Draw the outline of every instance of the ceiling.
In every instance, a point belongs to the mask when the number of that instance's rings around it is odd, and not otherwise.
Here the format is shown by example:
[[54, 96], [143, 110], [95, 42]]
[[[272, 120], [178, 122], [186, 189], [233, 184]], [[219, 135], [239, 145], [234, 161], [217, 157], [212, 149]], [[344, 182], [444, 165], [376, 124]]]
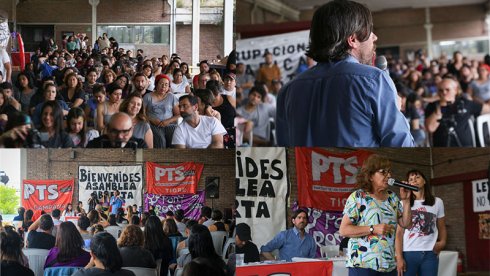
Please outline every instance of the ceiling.
[[[390, 9], [405, 8], [417, 8], [434, 7], [443, 6], [464, 5], [482, 3], [488, 2], [490, 6], [490, 0], [355, 0], [358, 2], [366, 4], [372, 11], [378, 11]], [[323, 0], [278, 0], [295, 9], [300, 10], [310, 10], [329, 1]]]

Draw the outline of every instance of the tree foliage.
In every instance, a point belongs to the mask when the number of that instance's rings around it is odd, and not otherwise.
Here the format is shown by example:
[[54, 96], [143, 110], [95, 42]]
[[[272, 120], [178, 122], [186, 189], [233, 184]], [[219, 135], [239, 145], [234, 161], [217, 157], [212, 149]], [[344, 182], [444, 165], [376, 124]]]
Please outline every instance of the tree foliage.
[[4, 185], [0, 185], [0, 212], [3, 214], [15, 214], [17, 211], [18, 206], [19, 198], [16, 194], [16, 190], [13, 188], [8, 187]]

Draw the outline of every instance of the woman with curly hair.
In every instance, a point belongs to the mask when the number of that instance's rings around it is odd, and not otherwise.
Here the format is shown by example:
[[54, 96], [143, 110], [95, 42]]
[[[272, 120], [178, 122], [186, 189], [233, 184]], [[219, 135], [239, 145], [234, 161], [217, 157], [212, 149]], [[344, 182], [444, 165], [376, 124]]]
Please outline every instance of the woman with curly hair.
[[64, 82], [66, 87], [62, 89], [60, 93], [64, 100], [69, 106], [70, 108], [79, 107], [85, 102], [85, 93], [82, 87], [82, 82], [78, 79], [77, 74], [73, 72], [69, 74], [64, 78]]
[[84, 245], [84, 241], [80, 233], [72, 222], [67, 221], [60, 224], [57, 233], [55, 246], [49, 252], [45, 262], [44, 268], [51, 267], [68, 266], [81, 267], [87, 265], [90, 260], [90, 254], [83, 249]]
[[411, 223], [410, 198], [410, 191], [400, 188], [400, 198], [388, 188], [388, 180], [391, 176], [391, 163], [387, 158], [374, 154], [365, 160], [361, 169], [357, 176], [357, 188], [348, 198], [344, 208], [340, 229], [340, 236], [350, 237], [347, 248], [347, 261], [346, 265], [350, 274], [363, 275], [396, 275], [395, 246], [395, 232], [397, 225], [404, 228], [410, 227]]
[[144, 236], [142, 231], [140, 227], [135, 225], [128, 225], [123, 231], [117, 242], [119, 249], [121, 255], [123, 260], [123, 267], [139, 267], [156, 268], [156, 264], [153, 256], [151, 252], [143, 247], [144, 243]]

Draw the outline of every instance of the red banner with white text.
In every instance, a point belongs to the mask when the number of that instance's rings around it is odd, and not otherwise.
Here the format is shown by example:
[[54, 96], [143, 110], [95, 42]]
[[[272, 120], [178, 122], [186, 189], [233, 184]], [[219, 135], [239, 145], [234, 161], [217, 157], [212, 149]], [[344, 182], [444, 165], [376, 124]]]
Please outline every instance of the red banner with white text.
[[33, 211], [42, 210], [48, 213], [55, 209], [64, 210], [68, 204], [72, 202], [74, 183], [74, 179], [70, 180], [23, 180], [22, 191], [22, 206], [26, 209], [32, 209]]
[[147, 190], [148, 193], [164, 195], [171, 195], [194, 194], [196, 193], [199, 180], [204, 166], [202, 163], [186, 162], [174, 165], [170, 165], [166, 166], [151, 162], [146, 162], [146, 168]]
[[372, 152], [360, 150], [352, 152], [344, 153], [331, 152], [320, 148], [302, 148], [298, 147], [295, 149], [296, 159], [296, 166], [299, 206], [331, 211], [343, 211], [346, 199], [355, 187], [357, 174], [363, 163]]

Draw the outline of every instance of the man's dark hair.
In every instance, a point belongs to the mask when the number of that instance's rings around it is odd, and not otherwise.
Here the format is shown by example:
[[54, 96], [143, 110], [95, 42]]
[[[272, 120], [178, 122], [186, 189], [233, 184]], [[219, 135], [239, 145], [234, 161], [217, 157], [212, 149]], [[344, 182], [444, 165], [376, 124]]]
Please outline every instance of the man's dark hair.
[[108, 221], [111, 226], [117, 226], [116, 214], [110, 214], [109, 217]]
[[55, 218], [59, 218], [61, 214], [61, 211], [58, 209], [54, 209], [51, 214], [52, 214], [52, 217]]
[[350, 35], [355, 35], [358, 40], [363, 42], [370, 38], [373, 28], [373, 21], [371, 13], [367, 7], [359, 3], [353, 1], [339, 0], [334, 0], [320, 7], [314, 14], [311, 24], [309, 42], [309, 46], [306, 55], [318, 62], [323, 62], [338, 61], [347, 57], [350, 47], [347, 41]]
[[90, 221], [87, 216], [83, 215], [78, 219], [78, 220], [77, 224], [80, 229], [86, 231], [87, 229], [90, 225]]
[[216, 209], [212, 211], [212, 213], [211, 218], [215, 221], [221, 221], [223, 218], [223, 213], [219, 210]]
[[306, 210], [302, 209], [298, 209], [291, 214], [291, 218], [294, 219], [301, 213], [305, 213], [307, 221], [308, 219], [308, 212]]
[[45, 214], [41, 216], [40, 220], [40, 224], [39, 226], [41, 230], [48, 230], [52, 229], [54, 225], [52, 217], [48, 214]]
[[179, 98], [179, 102], [184, 101], [182, 100], [188, 99], [191, 105], [193, 106], [197, 104], [198, 104], [198, 98], [194, 96], [190, 95], [184, 95]]
[[190, 220], [186, 222], [186, 228], [190, 230], [195, 224], [198, 224], [198, 221], [194, 220]]
[[181, 222], [184, 218], [184, 211], [181, 209], [179, 209], [175, 211], [175, 219], [179, 222]]
[[170, 210], [166, 212], [166, 216], [174, 216], [174, 215], [173, 211], [170, 211]]
[[0, 91], [9, 89], [13, 90], [13, 85], [11, 83], [7, 82], [2, 82], [4, 83], [0, 83]]
[[140, 220], [139, 216], [135, 215], [134, 214], [131, 218], [131, 224], [135, 225], [139, 225], [140, 224]]
[[212, 213], [212, 209], [211, 208], [207, 206], [203, 206], [201, 209], [201, 216], [205, 216], [206, 218], [210, 218]]
[[253, 93], [254, 92], [255, 92], [261, 95], [261, 99], [263, 103], [265, 100], [266, 93], [263, 87], [264, 86], [255, 86], [250, 89], [249, 95]]
[[215, 80], [210, 80], [206, 82], [206, 89], [210, 90], [213, 94], [215, 96], [216, 96], [221, 93], [222, 87], [221, 83], [219, 81]]
[[122, 258], [119, 251], [115, 238], [110, 234], [106, 232], [100, 232], [95, 235], [92, 239], [90, 245], [90, 250], [100, 262], [104, 265], [105, 269], [112, 272], [119, 271], [122, 266]]

